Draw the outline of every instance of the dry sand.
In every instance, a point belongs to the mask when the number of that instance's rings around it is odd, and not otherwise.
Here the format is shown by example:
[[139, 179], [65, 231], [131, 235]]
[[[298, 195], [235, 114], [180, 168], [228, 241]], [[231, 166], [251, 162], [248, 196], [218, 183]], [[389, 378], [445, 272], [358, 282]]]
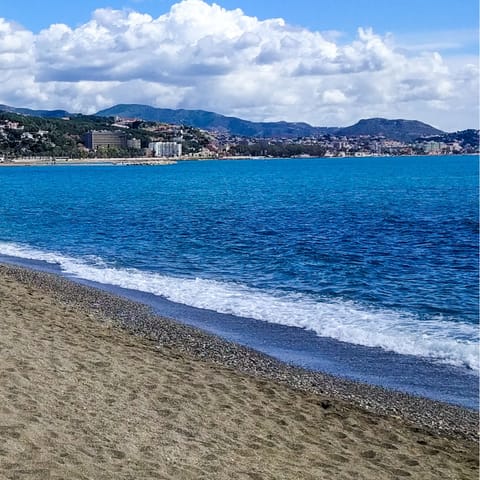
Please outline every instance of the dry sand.
[[361, 479], [478, 479], [478, 446], [476, 441], [427, 431], [402, 419], [372, 413], [339, 399], [297, 390], [277, 382], [251, 376], [176, 348], [136, 336], [115, 326], [108, 315], [63, 299], [60, 292], [24, 281], [15, 269], [0, 266], [0, 479]]

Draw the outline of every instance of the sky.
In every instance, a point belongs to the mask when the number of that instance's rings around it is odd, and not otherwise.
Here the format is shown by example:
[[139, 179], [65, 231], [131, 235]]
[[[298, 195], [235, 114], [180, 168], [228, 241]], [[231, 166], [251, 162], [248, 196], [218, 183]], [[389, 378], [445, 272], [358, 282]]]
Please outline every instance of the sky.
[[0, 0], [0, 103], [18, 107], [67, 110], [71, 112], [92, 113], [118, 103], [139, 103], [165, 108], [201, 109], [255, 121], [302, 121], [318, 126], [345, 126], [370, 117], [400, 118], [420, 120], [447, 131], [479, 127], [479, 23], [478, 0], [219, 0], [83, 0], [75, 3], [62, 0]]

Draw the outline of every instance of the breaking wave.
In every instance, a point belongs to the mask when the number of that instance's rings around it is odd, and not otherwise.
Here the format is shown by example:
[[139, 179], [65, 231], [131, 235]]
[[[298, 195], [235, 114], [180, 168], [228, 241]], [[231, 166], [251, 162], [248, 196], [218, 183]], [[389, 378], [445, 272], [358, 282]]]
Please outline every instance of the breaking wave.
[[237, 283], [198, 278], [180, 278], [131, 268], [115, 268], [107, 265], [101, 258], [91, 257], [80, 259], [53, 252], [44, 251], [20, 244], [0, 242], [0, 255], [45, 262], [56, 266], [67, 276], [154, 294], [184, 305], [257, 320], [310, 330], [323, 337], [328, 337], [348, 343], [380, 348], [402, 354], [418, 356], [458, 366], [463, 366], [479, 372], [478, 331], [475, 325], [433, 317], [425, 320], [409, 313], [372, 307], [350, 301], [316, 298], [303, 294], [260, 290]]

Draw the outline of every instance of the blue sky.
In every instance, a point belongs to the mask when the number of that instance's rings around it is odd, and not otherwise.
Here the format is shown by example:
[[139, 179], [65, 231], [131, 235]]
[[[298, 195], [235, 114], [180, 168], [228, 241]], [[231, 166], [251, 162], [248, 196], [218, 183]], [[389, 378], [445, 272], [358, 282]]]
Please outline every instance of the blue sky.
[[[173, 107], [203, 108], [258, 120], [296, 120], [319, 124], [348, 124], [365, 115], [417, 118], [450, 130], [478, 123], [478, 0], [236, 0], [217, 0], [222, 12], [215, 10], [209, 0], [86, 0], [74, 2], [62, 0], [0, 0], [0, 18], [4, 19], [4, 34], [0, 28], [0, 55], [4, 54], [5, 85], [0, 87], [0, 103], [20, 103], [24, 106], [74, 108], [89, 112], [123, 100]], [[107, 44], [112, 46], [116, 59], [125, 65], [135, 58], [135, 65], [121, 69], [109, 64]], [[128, 12], [147, 14], [139, 31]], [[155, 53], [144, 43], [145, 37], [166, 46]], [[100, 50], [103, 56], [86, 63], [75, 61]], [[119, 10], [123, 19], [112, 13], [94, 14], [95, 9]], [[190, 62], [179, 68], [170, 54], [176, 50], [181, 62]], [[14, 81], [23, 73], [25, 95]], [[267, 20], [281, 17], [286, 23], [279, 27]], [[68, 25], [68, 32], [50, 26], [59, 23]], [[179, 38], [167, 51], [165, 39]], [[256, 44], [237, 48], [247, 37]], [[227, 62], [230, 57], [240, 63], [238, 69]], [[183, 28], [182, 18], [188, 17], [189, 32]], [[262, 82], [270, 83], [276, 94], [263, 87]], [[236, 8], [242, 9], [244, 16], [230, 13]], [[164, 67], [147, 67], [160, 62]], [[76, 103], [68, 95], [77, 95]], [[91, 52], [87, 44], [96, 45]], [[124, 47], [124, 58], [118, 51]], [[265, 103], [257, 101], [263, 96]]]
[[[377, 33], [393, 32], [398, 34], [431, 33], [461, 30], [478, 30], [479, 9], [477, 0], [296, 0], [219, 0], [214, 2], [228, 9], [240, 8], [248, 15], [264, 19], [282, 16], [288, 23], [318, 30], [338, 30], [352, 36], [359, 27], [373, 27]], [[87, 21], [95, 9], [109, 7], [116, 9], [132, 9], [158, 16], [166, 12], [177, 1], [173, 0], [82, 0], [77, 2], [61, 0], [0, 0], [0, 16], [15, 21], [36, 32], [52, 23], [66, 23], [74, 27]], [[478, 47], [478, 38], [470, 47]]]

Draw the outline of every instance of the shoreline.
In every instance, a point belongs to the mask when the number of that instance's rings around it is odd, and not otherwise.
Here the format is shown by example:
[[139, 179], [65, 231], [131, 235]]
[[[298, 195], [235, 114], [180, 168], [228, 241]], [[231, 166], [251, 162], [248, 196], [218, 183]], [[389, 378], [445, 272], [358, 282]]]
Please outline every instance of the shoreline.
[[114, 325], [137, 336], [157, 342], [159, 348], [165, 347], [179, 350], [200, 360], [212, 362], [248, 375], [275, 381], [293, 388], [351, 403], [376, 415], [386, 415], [400, 418], [436, 434], [478, 440], [478, 412], [459, 406], [401, 392], [287, 364], [268, 355], [175, 320], [162, 317], [152, 311], [149, 306], [99, 289], [81, 284], [56, 274], [42, 272], [23, 267], [0, 263], [0, 278], [6, 274], [19, 281], [52, 294], [61, 301], [78, 306], [86, 311], [109, 319]]
[[30, 166], [76, 166], [115, 165], [127, 166], [136, 165], [142, 165], [157, 166], [172, 165], [177, 163], [177, 161], [164, 158], [133, 157], [131, 158], [106, 158], [84, 159], [58, 159], [54, 161], [52, 160], [24, 160], [5, 162], [0, 162], [0, 167], [13, 167], [17, 166], [21, 167]]
[[147, 306], [54, 275], [0, 263], [0, 478], [31, 478], [112, 479], [122, 478], [163, 479], [275, 480], [280, 479], [329, 480], [333, 478], [371, 480], [408, 478], [432, 479], [447, 478], [478, 479], [478, 416], [476, 412], [289, 366], [266, 355], [174, 321], [155, 316]]
[[8, 162], [0, 161], [0, 167], [31, 166], [75, 166], [88, 165], [92, 166], [97, 165], [148, 166], [156, 166], [173, 165], [183, 161], [248, 160], [282, 160], [329, 159], [353, 159], [376, 158], [389, 158], [420, 157], [425, 158], [446, 157], [479, 156], [479, 153], [464, 153], [460, 154], [435, 154], [431, 155], [427, 154], [403, 155], [383, 155], [379, 154], [365, 155], [325, 156], [321, 157], [305, 156], [281, 157], [255, 156], [207, 157], [184, 157], [162, 158], [143, 157], [121, 158], [70, 159], [57, 159], [56, 161], [48, 160], [30, 161], [26, 160], [12, 161]]

